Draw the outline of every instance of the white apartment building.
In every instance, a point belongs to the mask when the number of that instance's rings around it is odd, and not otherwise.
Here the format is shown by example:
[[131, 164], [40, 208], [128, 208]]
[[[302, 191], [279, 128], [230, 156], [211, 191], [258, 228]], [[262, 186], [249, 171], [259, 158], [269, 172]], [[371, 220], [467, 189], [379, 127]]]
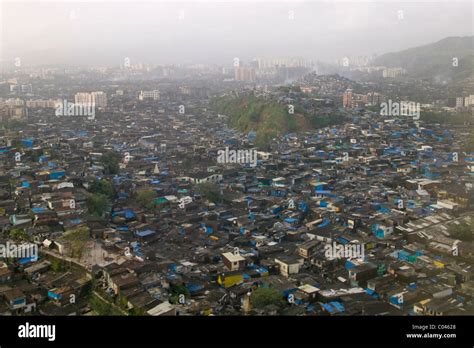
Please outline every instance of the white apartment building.
[[149, 99], [158, 100], [160, 99], [160, 91], [158, 90], [153, 90], [149, 91], [141, 91], [139, 94], [138, 99], [141, 100]]
[[79, 104], [94, 105], [97, 107], [107, 107], [107, 95], [105, 92], [101, 91], [95, 91], [97, 92], [85, 93], [76, 93], [75, 96], [75, 104]]

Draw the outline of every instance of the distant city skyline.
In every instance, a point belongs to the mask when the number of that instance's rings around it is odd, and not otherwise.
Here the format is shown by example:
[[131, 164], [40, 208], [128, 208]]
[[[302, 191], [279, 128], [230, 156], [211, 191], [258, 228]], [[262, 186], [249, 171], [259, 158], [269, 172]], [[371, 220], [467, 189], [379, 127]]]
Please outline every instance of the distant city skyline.
[[4, 1], [1, 5], [0, 57], [2, 61], [8, 63], [19, 57], [24, 65], [121, 65], [127, 57], [132, 64], [212, 64], [231, 65], [235, 57], [247, 62], [256, 57], [302, 57], [313, 60], [332, 61], [348, 56], [378, 55], [435, 42], [450, 36], [464, 36], [473, 35], [472, 20], [472, 3], [468, 1], [424, 1], [415, 3], [386, 1], [376, 2], [358, 1], [243, 1], [144, 1], [89, 1], [76, 2], [22, 1], [18, 2]]

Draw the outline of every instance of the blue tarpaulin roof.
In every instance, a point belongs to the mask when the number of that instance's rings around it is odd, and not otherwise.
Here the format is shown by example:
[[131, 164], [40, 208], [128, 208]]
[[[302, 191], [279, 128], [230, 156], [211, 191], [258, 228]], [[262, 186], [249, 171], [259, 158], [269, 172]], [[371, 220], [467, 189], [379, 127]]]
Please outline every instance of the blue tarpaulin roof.
[[128, 209], [126, 210], [125, 211], [125, 217], [128, 219], [134, 218], [135, 217], [135, 213], [132, 211], [134, 210]]
[[189, 291], [191, 293], [197, 292], [203, 289], [204, 287], [204, 286], [200, 284], [196, 284], [190, 283], [191, 284], [187, 284], [186, 287]]
[[336, 301], [333, 301], [329, 303], [334, 306], [339, 312], [344, 312], [345, 310], [345, 309], [342, 303]]
[[21, 141], [24, 146], [31, 147], [33, 146], [34, 140], [33, 138], [27, 138], [29, 139], [25, 139], [21, 140]]
[[50, 179], [59, 179], [63, 177], [64, 175], [65, 177], [65, 171], [57, 171], [55, 172], [51, 172], [49, 175]]
[[48, 297], [56, 299], [61, 299], [62, 296], [59, 294], [57, 294], [52, 291], [48, 291]]
[[35, 262], [39, 259], [38, 258], [37, 256], [31, 256], [33, 257], [22, 258], [18, 260], [19, 264], [23, 265], [31, 262]]
[[350, 260], [346, 260], [345, 267], [347, 270], [355, 267], [355, 263], [354, 265]]
[[325, 309], [330, 313], [334, 313], [334, 309], [331, 305], [327, 304], [322, 304], [321, 306]]
[[330, 220], [328, 219], [324, 219], [322, 223], [317, 226], [319, 228], [325, 227], [329, 225], [330, 224]]
[[140, 237], [144, 237], [155, 234], [156, 232], [152, 230], [142, 230], [144, 231], [140, 231], [136, 232], [136, 235]]
[[112, 213], [112, 217], [119, 216], [125, 216], [125, 218], [130, 219], [136, 216], [132, 209], [127, 209], [123, 211], [117, 211]]

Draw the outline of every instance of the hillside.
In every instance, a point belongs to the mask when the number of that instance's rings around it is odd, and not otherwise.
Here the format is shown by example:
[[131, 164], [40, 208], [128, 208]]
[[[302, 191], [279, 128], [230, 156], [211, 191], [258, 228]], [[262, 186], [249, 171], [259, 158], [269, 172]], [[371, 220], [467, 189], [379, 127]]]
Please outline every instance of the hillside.
[[[474, 79], [474, 36], [468, 36], [466, 37], [449, 37], [434, 43], [412, 48], [397, 52], [387, 53], [376, 58], [372, 64], [377, 65], [391, 67], [400, 67], [405, 68], [410, 76], [421, 78], [433, 79], [434, 82], [461, 83], [467, 79], [471, 80]], [[458, 67], [453, 66], [453, 57], [458, 58]]]
[[240, 131], [245, 132], [254, 131], [257, 133], [256, 146], [266, 146], [272, 138], [293, 132], [306, 131], [312, 129], [327, 126], [339, 122], [341, 118], [340, 116], [317, 115], [316, 113], [305, 110], [296, 104], [294, 110], [294, 114], [289, 114], [287, 106], [280, 104], [275, 101], [268, 100], [251, 95], [236, 97], [223, 97], [214, 99], [211, 103], [211, 107], [218, 113], [223, 114], [229, 117], [229, 124]]

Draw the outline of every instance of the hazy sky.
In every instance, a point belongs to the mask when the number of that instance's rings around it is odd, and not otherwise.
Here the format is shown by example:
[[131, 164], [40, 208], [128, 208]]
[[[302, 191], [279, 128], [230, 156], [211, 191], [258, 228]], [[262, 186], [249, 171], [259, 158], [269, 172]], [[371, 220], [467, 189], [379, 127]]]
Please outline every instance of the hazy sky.
[[140, 62], [161, 64], [176, 63], [207, 63], [232, 64], [233, 57], [238, 57], [244, 61], [254, 57], [289, 56], [302, 56], [313, 59], [329, 60], [346, 56], [381, 54], [437, 41], [445, 37], [473, 35], [473, 4], [470, 0], [402, 1], [379, 0], [375, 1], [323, 0], [293, 1], [237, 0], [165, 1], [161, 0], [135, 1], [93, 1], [17, 1], [1, 0], [1, 22], [0, 45], [2, 59], [8, 61], [20, 56], [23, 64], [123, 64], [125, 57], [129, 57], [132, 64]]

